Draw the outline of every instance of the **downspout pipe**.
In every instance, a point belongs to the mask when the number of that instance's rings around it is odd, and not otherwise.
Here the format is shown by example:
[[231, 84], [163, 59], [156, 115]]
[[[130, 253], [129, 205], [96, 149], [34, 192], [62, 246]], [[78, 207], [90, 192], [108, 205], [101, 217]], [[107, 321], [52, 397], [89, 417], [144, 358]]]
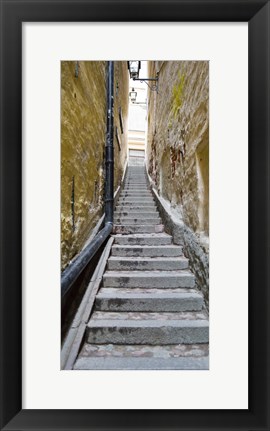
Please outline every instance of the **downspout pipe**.
[[107, 92], [107, 124], [106, 143], [105, 166], [106, 164], [105, 187], [105, 225], [108, 224], [113, 225], [114, 196], [114, 149], [113, 145], [114, 127], [114, 111], [113, 107], [114, 103], [114, 62], [110, 61], [108, 63]]
[[82, 250], [82, 251], [63, 272], [61, 276], [61, 297], [63, 298], [89, 262], [112, 232], [113, 224], [114, 198], [114, 151], [113, 144], [114, 122], [114, 111], [113, 107], [114, 103], [114, 62], [109, 60], [107, 67], [107, 124], [106, 135], [105, 158], [105, 226], [96, 236], [86, 248]]

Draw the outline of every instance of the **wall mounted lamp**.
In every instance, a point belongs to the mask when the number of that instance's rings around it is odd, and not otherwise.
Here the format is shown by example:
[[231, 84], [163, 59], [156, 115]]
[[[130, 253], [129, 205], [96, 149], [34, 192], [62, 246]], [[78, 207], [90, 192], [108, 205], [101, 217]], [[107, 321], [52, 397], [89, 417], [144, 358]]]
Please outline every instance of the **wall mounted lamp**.
[[[130, 75], [130, 79], [132, 79], [135, 81], [145, 82], [150, 89], [151, 91], [155, 91], [158, 92], [158, 73], [157, 73], [155, 78], [139, 78], [139, 74], [141, 66], [141, 61], [136, 61], [132, 60], [127, 62]], [[154, 82], [156, 83], [152, 85], [148, 84], [147, 80], [148, 81]]]
[[134, 88], [131, 89], [133, 90], [129, 92], [129, 96], [130, 100], [132, 103], [132, 105], [138, 105], [144, 109], [146, 109], [147, 103], [147, 101], [146, 100], [142, 102], [143, 101], [138, 102], [136, 101], [137, 95], [137, 93]]
[[137, 93], [134, 89], [133, 87], [132, 90], [129, 94], [129, 95], [131, 102], [135, 102], [136, 101]]

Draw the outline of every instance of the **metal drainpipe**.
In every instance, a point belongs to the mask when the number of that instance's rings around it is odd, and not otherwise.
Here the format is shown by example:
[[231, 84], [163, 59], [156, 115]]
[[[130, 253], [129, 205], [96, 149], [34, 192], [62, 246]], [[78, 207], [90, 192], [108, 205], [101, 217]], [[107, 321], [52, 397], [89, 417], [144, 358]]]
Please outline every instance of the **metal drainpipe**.
[[105, 185], [105, 224], [113, 224], [113, 214], [114, 192], [113, 194], [114, 186], [114, 150], [113, 146], [114, 124], [114, 111], [113, 107], [114, 103], [114, 62], [110, 61], [108, 64], [107, 94], [107, 122], [106, 145], [106, 149], [105, 162], [106, 166]]
[[107, 68], [107, 127], [106, 136], [105, 159], [106, 170], [105, 171], [105, 226], [96, 236], [92, 242], [85, 248], [63, 272], [61, 276], [61, 297], [63, 298], [86, 266], [108, 237], [112, 231], [113, 225], [114, 195], [113, 193], [114, 185], [114, 162], [113, 139], [113, 131], [114, 113], [113, 109], [114, 101], [114, 62], [109, 60]]

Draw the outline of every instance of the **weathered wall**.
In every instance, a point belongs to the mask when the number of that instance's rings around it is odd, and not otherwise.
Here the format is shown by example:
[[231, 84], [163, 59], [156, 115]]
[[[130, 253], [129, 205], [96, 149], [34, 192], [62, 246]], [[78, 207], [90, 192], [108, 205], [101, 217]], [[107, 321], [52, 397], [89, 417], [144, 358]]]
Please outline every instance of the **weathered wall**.
[[187, 228], [183, 237], [185, 241], [186, 255], [189, 257], [192, 269], [196, 273], [199, 287], [206, 292], [208, 283], [209, 194], [209, 77], [209, 65], [207, 61], [172, 61], [166, 62], [157, 61], [149, 63], [149, 76], [153, 76], [159, 72], [158, 93], [149, 91], [148, 116], [147, 163], [148, 170], [159, 195], [170, 204], [172, 211], [176, 212]]
[[[105, 139], [106, 133], [106, 62], [82, 62], [66, 61], [61, 63], [61, 263], [63, 269], [76, 254], [80, 251], [103, 212]], [[127, 154], [127, 136], [128, 96], [128, 73], [125, 62], [115, 62], [115, 124], [120, 142], [121, 151], [116, 138], [116, 132], [114, 137], [115, 159], [115, 167], [114, 184], [116, 189], [121, 179]], [[121, 130], [119, 115], [119, 107], [122, 112], [123, 134]]]
[[[116, 189], [120, 183], [123, 173], [124, 166], [127, 158], [128, 127], [129, 84], [129, 75], [126, 60], [121, 62], [115, 62], [115, 70], [114, 113], [114, 122], [115, 126], [114, 141], [114, 160], [115, 164], [114, 175], [114, 184]], [[122, 118], [123, 124], [121, 129], [120, 115]], [[119, 111], [119, 110], [121, 110], [121, 115]]]

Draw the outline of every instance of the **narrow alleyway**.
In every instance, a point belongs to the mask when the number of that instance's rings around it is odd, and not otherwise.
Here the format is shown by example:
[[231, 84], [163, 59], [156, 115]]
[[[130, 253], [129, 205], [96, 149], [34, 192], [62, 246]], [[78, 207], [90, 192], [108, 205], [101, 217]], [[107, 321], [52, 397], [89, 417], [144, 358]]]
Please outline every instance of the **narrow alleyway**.
[[73, 369], [208, 369], [208, 345], [209, 337], [208, 316], [205, 310], [203, 296], [195, 287], [195, 277], [189, 269], [189, 261], [183, 254], [181, 246], [177, 246], [172, 243], [172, 237], [166, 233], [155, 204], [144, 166], [129, 166], [124, 185], [115, 209], [113, 243], [100, 288], [96, 297], [92, 314], [86, 328], [84, 342]]
[[62, 324], [61, 369], [209, 369], [209, 114], [209, 61], [92, 61], [62, 62], [61, 180], [62, 187], [61, 210], [61, 288]]

